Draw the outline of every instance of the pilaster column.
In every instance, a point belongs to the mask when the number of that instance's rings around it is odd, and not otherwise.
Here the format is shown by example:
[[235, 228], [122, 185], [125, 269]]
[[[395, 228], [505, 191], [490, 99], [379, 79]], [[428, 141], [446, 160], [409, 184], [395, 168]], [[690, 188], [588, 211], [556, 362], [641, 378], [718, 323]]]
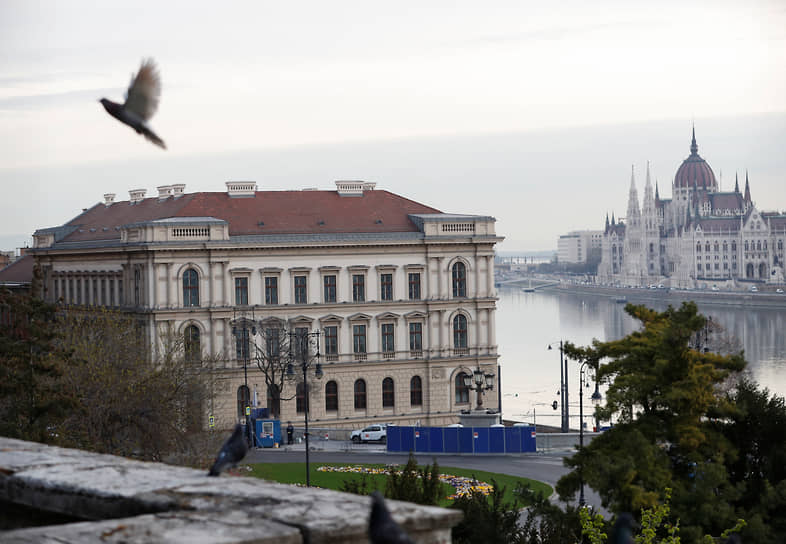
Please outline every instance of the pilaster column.
[[488, 337], [489, 353], [496, 353], [496, 344], [495, 321], [495, 309], [488, 309]]
[[494, 294], [494, 255], [490, 255], [486, 257], [487, 264], [486, 271], [486, 296], [491, 298]]

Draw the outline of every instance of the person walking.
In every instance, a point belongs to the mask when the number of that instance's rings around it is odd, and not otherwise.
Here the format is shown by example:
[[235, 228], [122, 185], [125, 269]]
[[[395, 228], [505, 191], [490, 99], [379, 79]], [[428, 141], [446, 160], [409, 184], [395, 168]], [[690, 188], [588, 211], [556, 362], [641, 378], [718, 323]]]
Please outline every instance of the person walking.
[[292, 445], [293, 443], [294, 432], [294, 428], [291, 421], [289, 421], [286, 429], [287, 435], [288, 445]]

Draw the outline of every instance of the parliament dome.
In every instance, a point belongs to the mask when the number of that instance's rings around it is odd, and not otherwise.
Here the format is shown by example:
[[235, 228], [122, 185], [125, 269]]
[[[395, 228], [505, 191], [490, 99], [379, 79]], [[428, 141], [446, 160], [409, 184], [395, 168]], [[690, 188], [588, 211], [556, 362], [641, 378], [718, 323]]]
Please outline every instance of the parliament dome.
[[717, 187], [716, 179], [712, 170], [708, 163], [698, 154], [698, 148], [695, 137], [695, 130], [694, 130], [690, 149], [691, 153], [689, 157], [685, 159], [677, 171], [674, 180], [674, 188], [693, 188], [695, 183], [697, 188], [702, 189], [715, 190]]

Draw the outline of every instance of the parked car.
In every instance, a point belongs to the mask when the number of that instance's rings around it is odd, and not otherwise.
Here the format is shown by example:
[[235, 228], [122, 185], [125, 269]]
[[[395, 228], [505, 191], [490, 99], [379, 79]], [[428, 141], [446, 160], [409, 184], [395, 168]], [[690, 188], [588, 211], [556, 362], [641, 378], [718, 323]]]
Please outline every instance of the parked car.
[[755, 286], [751, 286], [749, 290], [751, 291], [749, 292], [758, 292], [758, 288]]
[[384, 443], [386, 443], [386, 425], [382, 424], [374, 424], [376, 425], [371, 425], [361, 430], [353, 430], [349, 438], [355, 443], [377, 441]]
[[783, 294], [784, 292], [784, 290], [780, 288], [777, 288], [775, 292], [778, 294]]

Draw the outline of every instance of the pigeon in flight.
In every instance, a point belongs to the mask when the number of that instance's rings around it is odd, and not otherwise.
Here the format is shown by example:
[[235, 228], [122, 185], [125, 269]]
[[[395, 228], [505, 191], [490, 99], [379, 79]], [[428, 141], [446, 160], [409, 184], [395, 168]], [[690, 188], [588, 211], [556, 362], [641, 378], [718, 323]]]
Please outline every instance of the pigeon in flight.
[[226, 440], [218, 454], [216, 459], [207, 476], [219, 476], [222, 471], [229, 467], [234, 466], [244, 458], [248, 450], [247, 444], [243, 434], [243, 425], [237, 424], [231, 436]]
[[414, 542], [407, 534], [392, 518], [389, 511], [386, 506], [382, 494], [378, 491], [371, 493], [372, 503], [369, 526], [370, 544], [414, 544]]
[[161, 83], [155, 63], [152, 59], [145, 59], [142, 63], [140, 68], [136, 75], [132, 77], [126, 96], [125, 102], [121, 104], [102, 98], [100, 102], [109, 114], [130, 127], [150, 141], [166, 150], [165, 142], [155, 134], [147, 125], [147, 121], [153, 116], [157, 109], [161, 92]]

